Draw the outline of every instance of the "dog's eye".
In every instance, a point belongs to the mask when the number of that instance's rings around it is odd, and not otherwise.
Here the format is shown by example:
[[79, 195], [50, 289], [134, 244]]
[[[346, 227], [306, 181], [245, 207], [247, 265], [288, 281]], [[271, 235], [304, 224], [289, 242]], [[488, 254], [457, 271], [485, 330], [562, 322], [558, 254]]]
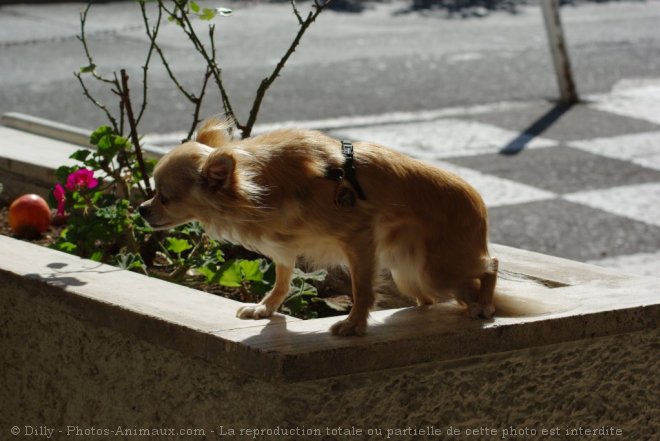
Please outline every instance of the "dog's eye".
[[167, 205], [169, 203], [169, 199], [165, 196], [163, 194], [159, 194], [158, 197], [159, 202], [163, 205]]

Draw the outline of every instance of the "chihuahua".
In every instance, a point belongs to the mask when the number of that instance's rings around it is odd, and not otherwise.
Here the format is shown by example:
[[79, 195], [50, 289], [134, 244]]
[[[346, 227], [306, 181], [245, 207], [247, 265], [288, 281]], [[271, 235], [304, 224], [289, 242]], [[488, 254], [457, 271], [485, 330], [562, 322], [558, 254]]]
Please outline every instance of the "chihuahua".
[[167, 229], [197, 219], [212, 237], [236, 243], [270, 257], [276, 265], [276, 278], [273, 288], [260, 303], [243, 306], [237, 311], [237, 317], [258, 319], [271, 316], [287, 297], [296, 260], [302, 258], [318, 266], [345, 265], [351, 274], [353, 306], [347, 318], [331, 326], [332, 334], [344, 336], [365, 334], [370, 309], [374, 303], [374, 283], [381, 270], [389, 270], [399, 291], [424, 305], [455, 298], [473, 318], [490, 318], [495, 310], [494, 297], [499, 261], [489, 255], [487, 209], [478, 191], [454, 174], [382, 146], [366, 142], [341, 142], [316, 131], [285, 129], [241, 140], [232, 140], [228, 132], [229, 125], [218, 119], [210, 119], [202, 123], [193, 141], [186, 142], [167, 153], [157, 164], [154, 172], [155, 195], [139, 207], [139, 212], [154, 229]]

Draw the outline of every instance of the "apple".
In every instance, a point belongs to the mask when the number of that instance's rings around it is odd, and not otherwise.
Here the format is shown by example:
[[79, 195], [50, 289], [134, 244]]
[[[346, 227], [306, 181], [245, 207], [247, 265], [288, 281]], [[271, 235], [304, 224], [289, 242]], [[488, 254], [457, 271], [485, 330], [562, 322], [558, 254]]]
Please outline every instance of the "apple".
[[50, 225], [51, 217], [51, 211], [49, 206], [43, 198], [35, 194], [25, 194], [14, 200], [10, 206], [8, 216], [9, 225], [16, 235], [28, 238], [35, 238], [47, 231]]

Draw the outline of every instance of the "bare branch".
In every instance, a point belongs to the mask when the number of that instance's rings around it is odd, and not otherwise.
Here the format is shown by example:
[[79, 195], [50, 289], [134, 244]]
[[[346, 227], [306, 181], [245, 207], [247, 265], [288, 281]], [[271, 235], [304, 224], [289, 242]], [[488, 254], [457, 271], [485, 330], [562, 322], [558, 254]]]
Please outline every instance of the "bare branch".
[[333, 0], [328, 0], [322, 3], [322, 4], [315, 0], [316, 10], [313, 12], [310, 11], [306, 19], [301, 24], [297, 34], [285, 54], [280, 60], [269, 77], [265, 78], [261, 83], [257, 91], [249, 116], [247, 123], [241, 129], [243, 139], [250, 136], [264, 97], [267, 90], [279, 75], [284, 66], [297, 47], [302, 37], [311, 24], [315, 21], [318, 16]]
[[91, 6], [91, 2], [89, 2], [83, 11], [80, 12], [80, 17], [81, 29], [80, 34], [75, 37], [82, 43], [85, 54], [88, 61], [88, 68], [90, 73], [98, 80], [107, 83], [113, 84], [113, 80], [107, 79], [100, 75], [96, 71], [96, 66], [91, 55], [88, 45], [86, 35], [85, 28], [87, 19], [87, 15]]
[[299, 25], [303, 25], [303, 19], [299, 12], [297, 8], [296, 1], [297, 0], [290, 0], [291, 5], [294, 13], [297, 18]]
[[136, 119], [136, 124], [139, 124], [145, 111], [147, 106], [148, 84], [148, 70], [153, 52], [156, 47], [156, 40], [160, 27], [162, 19], [162, 10], [158, 7], [158, 16], [151, 32], [149, 32], [149, 23], [146, 11], [145, 1], [139, 1], [145, 28], [150, 40], [150, 44], [145, 63], [143, 66], [143, 77], [142, 81], [143, 95], [142, 103]]
[[[217, 64], [215, 43], [214, 38], [215, 26], [209, 26], [209, 36], [211, 47], [211, 51], [209, 53], [194, 29], [189, 17], [183, 10], [180, 4], [175, 0], [173, 1], [177, 6], [173, 12], [164, 5], [163, 0], [159, 0], [158, 2], [165, 12], [178, 21], [183, 31], [193, 44], [195, 48], [210, 68], [215, 82], [221, 94], [224, 109], [227, 116], [233, 120], [236, 120], [235, 114], [231, 105], [229, 97], [222, 80], [222, 71]], [[181, 13], [177, 14], [177, 7]]]
[[123, 94], [122, 89], [121, 83], [117, 76], [116, 70], [113, 74], [114, 79], [112, 82], [114, 88], [110, 90], [119, 97], [119, 111], [120, 115], [119, 124], [119, 129], [118, 133], [123, 136], [124, 132], [125, 120], [125, 105], [124, 100], [122, 94]]
[[[187, 91], [179, 81], [172, 70], [160, 46], [156, 42], [157, 34], [157, 30], [152, 32], [150, 29], [145, 9], [144, 4], [141, 4], [143, 19], [145, 26], [146, 33], [150, 40], [151, 48], [156, 50], [171, 80], [179, 90], [189, 101], [194, 102], [195, 98], [193, 94]], [[162, 2], [159, 2], [159, 23], [164, 7], [161, 7]]]
[[145, 187], [146, 195], [149, 199], [153, 196], [153, 192], [147, 170], [139, 140], [137, 126], [132, 107], [130, 96], [130, 91], [128, 85], [128, 81], [129, 77], [124, 69], [121, 70], [122, 92], [122, 98], [126, 109], [127, 117], [130, 128], [130, 132], [129, 136], [133, 144], [135, 151], [139, 169]]
[[113, 117], [111, 113], [107, 107], [92, 96], [87, 87], [80, 73], [76, 72], [74, 74], [80, 83], [82, 87], [84, 95], [97, 107], [103, 111], [106, 115], [109, 120], [115, 131], [118, 131], [119, 127], [118, 128], [117, 120]]
[[209, 27], [209, 37], [211, 45], [211, 51], [213, 64], [212, 69], [216, 83], [221, 93], [221, 98], [223, 102], [223, 106], [226, 116], [232, 120], [237, 121], [236, 117], [230, 102], [229, 97], [222, 80], [222, 71], [217, 64], [216, 59], [216, 52], [214, 34], [215, 30], [215, 26], [213, 25]]
[[205, 73], [203, 82], [201, 90], [199, 95], [195, 101], [195, 108], [193, 114], [193, 121], [190, 129], [187, 136], [187, 140], [191, 139], [195, 129], [197, 125], [201, 120], [199, 116], [204, 97], [207, 87], [209, 78], [212, 76], [211, 68], [207, 66], [207, 69]]

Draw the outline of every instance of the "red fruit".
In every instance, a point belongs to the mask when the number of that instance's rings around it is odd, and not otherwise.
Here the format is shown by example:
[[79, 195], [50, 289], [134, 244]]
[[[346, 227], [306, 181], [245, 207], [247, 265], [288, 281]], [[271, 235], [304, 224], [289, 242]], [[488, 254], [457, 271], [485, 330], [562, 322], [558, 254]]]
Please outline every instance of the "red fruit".
[[51, 211], [46, 201], [41, 197], [35, 194], [27, 194], [21, 196], [12, 202], [9, 208], [8, 219], [10, 227], [14, 231], [16, 235], [31, 238], [36, 237], [46, 232], [49, 228], [51, 217]]

